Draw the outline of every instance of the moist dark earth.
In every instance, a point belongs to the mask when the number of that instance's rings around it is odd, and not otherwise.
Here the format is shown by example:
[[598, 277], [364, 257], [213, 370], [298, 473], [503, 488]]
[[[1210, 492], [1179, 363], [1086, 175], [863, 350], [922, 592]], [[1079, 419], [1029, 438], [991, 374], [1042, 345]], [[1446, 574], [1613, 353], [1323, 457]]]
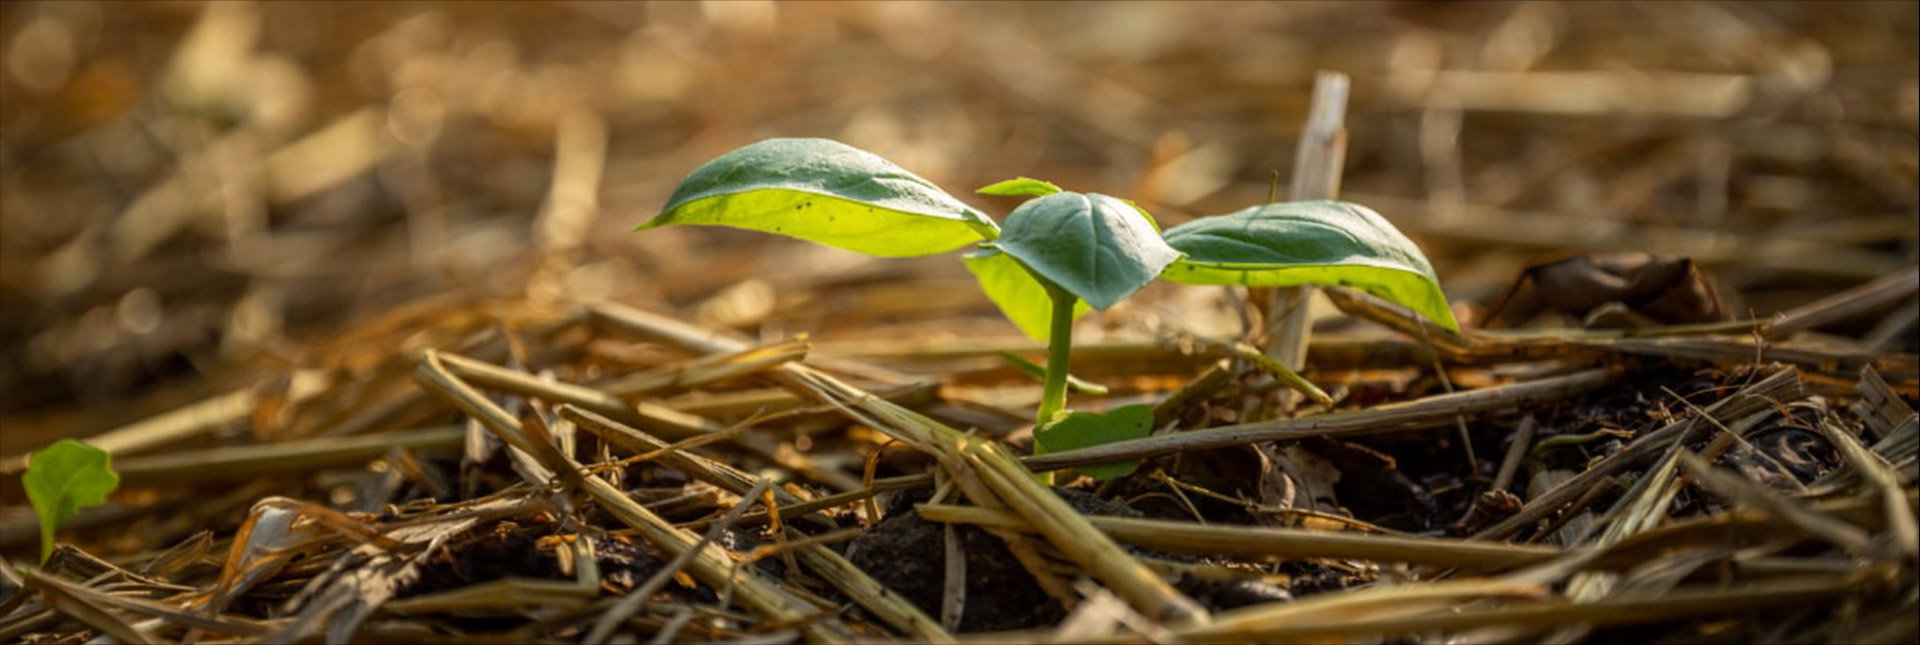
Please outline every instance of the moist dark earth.
[[[875, 579], [906, 598], [930, 616], [940, 616], [945, 580], [944, 525], [923, 519], [911, 509], [913, 504], [926, 501], [927, 493], [898, 496], [890, 505], [885, 519], [849, 544], [849, 559]], [[1060, 604], [1048, 596], [1008, 549], [1003, 540], [976, 526], [960, 525], [956, 531], [966, 558], [966, 596], [959, 627], [960, 632], [997, 631], [1037, 628], [1056, 624], [1066, 616]], [[1258, 581], [1213, 582], [1184, 577], [1174, 586], [1212, 611], [1290, 599], [1289, 591]], [[1102, 499], [1084, 491], [1056, 487], [1061, 497], [1082, 514], [1142, 518], [1141, 512], [1120, 503]], [[1189, 558], [1127, 547], [1133, 553], [1177, 561], [1193, 561]]]

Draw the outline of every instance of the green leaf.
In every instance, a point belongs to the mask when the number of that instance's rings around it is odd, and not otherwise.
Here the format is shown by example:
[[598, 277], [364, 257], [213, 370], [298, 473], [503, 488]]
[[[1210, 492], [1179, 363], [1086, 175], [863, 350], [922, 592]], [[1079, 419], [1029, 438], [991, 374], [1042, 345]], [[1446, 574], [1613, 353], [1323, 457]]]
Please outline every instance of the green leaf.
[[1156, 219], [1147, 211], [1133, 200], [1127, 199], [1120, 199], [1133, 208], [1141, 217], [1147, 221], [1152, 230], [1159, 234], [1162, 230]]
[[987, 195], [1002, 196], [1021, 196], [1038, 197], [1061, 192], [1059, 187], [1049, 182], [1025, 177], [1020, 177], [999, 182], [977, 189], [976, 193]]
[[[1120, 407], [1104, 414], [1082, 411], [1068, 411], [1055, 416], [1054, 420], [1035, 431], [1035, 454], [1054, 453], [1120, 441], [1143, 438], [1149, 435], [1153, 426], [1153, 409], [1151, 405], [1137, 404]], [[1131, 474], [1140, 464], [1139, 459], [1124, 462], [1077, 467], [1080, 472], [1097, 480], [1102, 481]]]
[[[1049, 340], [1051, 332], [1050, 321], [1052, 302], [1045, 289], [1018, 261], [996, 248], [987, 247], [962, 256], [963, 263], [974, 275], [985, 293], [1000, 309], [1004, 315], [1029, 337], [1042, 342]], [[1077, 301], [1073, 309], [1076, 320], [1092, 309], [1085, 301]]]
[[27, 470], [22, 477], [22, 484], [39, 519], [41, 534], [41, 562], [45, 562], [51, 553], [57, 528], [81, 509], [104, 503], [106, 496], [118, 487], [119, 479], [111, 466], [111, 456], [108, 452], [71, 439], [62, 439], [30, 456]]
[[1149, 283], [1181, 254], [1166, 244], [1138, 208], [1125, 201], [1104, 195], [1063, 192], [1028, 200], [1008, 215], [1003, 233], [994, 245], [1043, 277], [1099, 309], [1105, 310]]
[[1275, 203], [1253, 207], [1222, 216], [1200, 218], [1166, 231], [1165, 242], [1187, 255], [1168, 269], [1163, 276], [1177, 283], [1274, 287], [1310, 284], [1348, 286], [1405, 306], [1452, 331], [1459, 329], [1429, 262], [1413, 242], [1378, 213], [1357, 204], [1329, 201]]
[[645, 230], [669, 224], [717, 225], [775, 233], [877, 256], [894, 257], [933, 255], [997, 237], [998, 229], [989, 218], [921, 178], [871, 153], [827, 139], [769, 139], [726, 153], [695, 170], [674, 191], [662, 213], [634, 230]]

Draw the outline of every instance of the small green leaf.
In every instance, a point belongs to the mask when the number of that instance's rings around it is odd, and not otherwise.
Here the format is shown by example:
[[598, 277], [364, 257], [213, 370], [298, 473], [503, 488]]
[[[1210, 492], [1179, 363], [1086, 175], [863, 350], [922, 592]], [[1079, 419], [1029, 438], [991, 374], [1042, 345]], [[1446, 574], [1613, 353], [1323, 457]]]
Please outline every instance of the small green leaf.
[[997, 196], [1019, 196], [1038, 197], [1061, 192], [1059, 187], [1049, 182], [1025, 177], [1002, 181], [977, 189], [975, 193]]
[[1181, 254], [1167, 244], [1137, 207], [1125, 201], [1104, 195], [1063, 192], [1028, 200], [1007, 216], [1004, 232], [994, 245], [1038, 274], [1100, 310], [1105, 310], [1149, 283]]
[[[963, 263], [975, 276], [983, 291], [999, 308], [1005, 316], [1029, 337], [1042, 342], [1049, 340], [1051, 333], [1050, 321], [1052, 302], [1045, 289], [1017, 260], [995, 248], [988, 246], [962, 256]], [[1076, 320], [1092, 309], [1085, 301], [1077, 301], [1073, 309]]]
[[57, 528], [81, 509], [104, 503], [107, 495], [117, 488], [120, 479], [111, 466], [111, 456], [108, 452], [71, 439], [62, 439], [30, 456], [27, 470], [22, 477], [22, 484], [39, 519], [41, 534], [41, 562], [45, 562], [51, 553]]
[[827, 139], [768, 139], [724, 154], [696, 170], [678, 186], [661, 213], [635, 230], [645, 230], [669, 224], [718, 225], [780, 234], [877, 256], [902, 257], [937, 254], [997, 237], [998, 229], [990, 219], [929, 182], [869, 152]]
[[1357, 289], [1405, 306], [1452, 331], [1459, 329], [1429, 262], [1415, 244], [1378, 213], [1357, 204], [1329, 201], [1271, 203], [1220, 216], [1199, 218], [1165, 232], [1166, 243], [1187, 255], [1170, 267], [1163, 276], [1178, 283], [1272, 287], [1312, 284], [1341, 286]]
[[[1035, 430], [1035, 455], [1052, 453], [1147, 437], [1153, 428], [1153, 409], [1151, 405], [1138, 404], [1120, 407], [1104, 414], [1082, 411], [1068, 411], [1055, 416], [1054, 420]], [[1077, 467], [1079, 471], [1093, 479], [1102, 481], [1131, 474], [1140, 464], [1139, 459], [1124, 462]]]

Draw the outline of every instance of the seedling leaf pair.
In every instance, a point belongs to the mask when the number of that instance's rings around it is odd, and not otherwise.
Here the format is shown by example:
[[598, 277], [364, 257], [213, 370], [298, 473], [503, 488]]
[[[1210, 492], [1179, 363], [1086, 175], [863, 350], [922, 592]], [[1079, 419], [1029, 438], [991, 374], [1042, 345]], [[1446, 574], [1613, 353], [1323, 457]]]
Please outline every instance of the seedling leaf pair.
[[[1151, 413], [1123, 408], [1108, 415], [1061, 411], [1065, 400], [1068, 351], [1073, 320], [1091, 308], [1108, 309], [1158, 277], [1189, 284], [1275, 287], [1307, 284], [1346, 285], [1404, 305], [1450, 330], [1458, 330], [1431, 267], [1415, 245], [1378, 214], [1358, 205], [1327, 201], [1267, 204], [1216, 217], [1203, 217], [1163, 233], [1150, 214], [1131, 201], [1103, 195], [1065, 191], [1048, 182], [1022, 177], [981, 187], [980, 194], [1031, 197], [1006, 216], [1003, 230], [982, 214], [928, 182], [870, 153], [824, 139], [771, 139], [730, 152], [697, 169], [672, 195], [664, 211], [638, 230], [676, 223], [728, 226], [777, 233], [878, 256], [900, 257], [943, 253], [975, 242], [980, 248], [962, 258], [987, 295], [1023, 333], [1050, 343], [1035, 440], [1037, 452], [1053, 452], [1141, 436], [1151, 430]], [[1136, 464], [1115, 464], [1083, 470], [1102, 479], [1130, 472]]]
[[31, 455], [27, 470], [22, 476], [22, 484], [39, 520], [41, 537], [41, 562], [50, 556], [58, 527], [82, 509], [104, 503], [107, 496], [118, 486], [119, 478], [111, 466], [111, 455], [106, 451], [69, 439], [61, 439], [44, 449]]

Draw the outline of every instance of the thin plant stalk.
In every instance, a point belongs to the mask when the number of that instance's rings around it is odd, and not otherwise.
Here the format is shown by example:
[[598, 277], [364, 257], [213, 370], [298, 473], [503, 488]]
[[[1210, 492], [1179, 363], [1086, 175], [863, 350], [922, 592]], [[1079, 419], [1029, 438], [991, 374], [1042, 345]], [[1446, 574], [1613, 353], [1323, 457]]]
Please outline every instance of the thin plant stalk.
[[[1045, 286], [1051, 300], [1052, 310], [1048, 352], [1042, 394], [1036, 418], [1033, 451], [1036, 455], [1046, 452], [1037, 434], [1057, 413], [1064, 409], [1069, 371], [1068, 366], [1071, 347], [1071, 335], [1074, 318], [1073, 311], [1078, 297], [1034, 274]], [[1036, 475], [1042, 485], [1053, 485], [1053, 473], [1045, 472]]]
[[1036, 427], [1044, 425], [1058, 412], [1064, 409], [1067, 387], [1068, 368], [1073, 320], [1073, 308], [1078, 298], [1064, 289], [1048, 284], [1047, 290], [1052, 300], [1051, 328], [1043, 391], [1036, 420]]

